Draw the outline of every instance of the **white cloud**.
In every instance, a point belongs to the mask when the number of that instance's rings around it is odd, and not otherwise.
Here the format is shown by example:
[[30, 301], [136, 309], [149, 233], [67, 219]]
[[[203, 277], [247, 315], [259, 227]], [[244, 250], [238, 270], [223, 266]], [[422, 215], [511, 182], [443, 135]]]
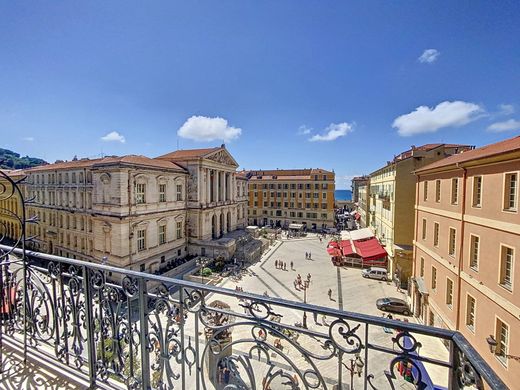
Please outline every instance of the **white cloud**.
[[116, 131], [113, 131], [100, 138], [102, 141], [109, 142], [116, 142], [125, 143], [126, 141], [125, 137]]
[[326, 132], [322, 135], [317, 134], [313, 136], [308, 140], [312, 142], [317, 141], [333, 141], [340, 137], [344, 136], [348, 133], [353, 131], [353, 125], [345, 122], [336, 124], [332, 123], [323, 131]]
[[242, 129], [229, 126], [227, 120], [217, 117], [212, 118], [203, 116], [192, 116], [184, 123], [178, 131], [177, 134], [181, 137], [198, 141], [208, 141], [219, 140], [230, 141], [239, 137], [242, 133]]
[[305, 125], [301, 125], [298, 130], [298, 135], [306, 135], [310, 134], [313, 129], [308, 127]]
[[440, 103], [434, 108], [423, 106], [418, 107], [413, 111], [407, 114], [401, 115], [394, 120], [392, 127], [397, 128], [400, 136], [408, 136], [425, 133], [432, 133], [444, 127], [460, 127], [480, 118], [484, 112], [483, 108], [476, 104], [460, 101], [445, 101]]
[[440, 53], [438, 50], [434, 49], [426, 49], [418, 59], [419, 62], [424, 63], [432, 63], [437, 60], [438, 56], [439, 58]]
[[499, 114], [505, 116], [513, 114], [515, 111], [515, 109], [513, 105], [511, 104], [502, 104], [498, 106], [499, 108]]
[[487, 130], [494, 132], [499, 132], [515, 130], [520, 130], [520, 121], [514, 119], [510, 119], [502, 122], [498, 122], [494, 123], [487, 128]]
[[35, 138], [31, 136], [27, 136], [29, 137], [23, 137], [22, 140], [24, 141], [31, 142], [35, 141]]

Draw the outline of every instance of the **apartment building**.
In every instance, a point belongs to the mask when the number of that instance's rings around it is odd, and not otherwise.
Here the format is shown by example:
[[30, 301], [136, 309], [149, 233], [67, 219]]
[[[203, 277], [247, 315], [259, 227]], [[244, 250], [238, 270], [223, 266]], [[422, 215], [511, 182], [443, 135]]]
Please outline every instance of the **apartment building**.
[[287, 227], [292, 223], [301, 224], [310, 229], [320, 229], [334, 226], [334, 207], [335, 173], [317, 168], [319, 169], [300, 169], [244, 171], [242, 175], [247, 178], [249, 189], [249, 207], [248, 220], [250, 225]]
[[370, 174], [370, 184], [369, 213], [370, 225], [376, 236], [385, 247], [388, 254], [388, 269], [390, 274], [398, 279], [401, 284], [405, 286], [412, 273], [412, 262], [414, 227], [415, 181], [414, 171], [424, 166], [452, 155], [473, 149], [467, 145], [445, 144], [427, 144], [418, 147], [414, 146], [396, 156], [384, 166]]
[[368, 179], [367, 181], [358, 185], [357, 188], [358, 193], [357, 208], [358, 213], [360, 214], [359, 223], [363, 228], [370, 226], [370, 214], [369, 210], [370, 194], [370, 183]]
[[351, 182], [352, 196], [352, 201], [355, 202], [359, 202], [360, 193], [359, 191], [361, 186], [366, 186], [369, 181], [369, 176], [365, 175], [363, 176], [359, 176], [352, 178]]
[[[37, 216], [38, 224], [28, 224], [27, 233], [37, 238], [31, 248], [45, 252], [90, 261], [102, 261], [112, 265], [138, 270], [155, 272], [167, 261], [184, 258], [187, 254], [231, 257], [236, 248], [235, 239], [223, 236], [245, 226], [247, 219], [247, 182], [236, 177], [237, 163], [223, 145], [215, 148], [176, 151], [154, 159], [135, 155], [94, 159], [83, 159], [40, 166], [23, 171], [27, 178], [22, 187], [27, 197], [36, 200], [27, 208], [27, 216]], [[17, 226], [4, 213], [0, 215], [2, 225], [8, 226], [8, 237], [17, 237]], [[14, 210], [13, 198], [6, 205]]]
[[518, 285], [520, 278], [520, 268], [518, 264], [520, 249], [520, 220], [518, 183], [520, 172], [520, 136], [501, 142], [455, 155], [417, 169], [415, 234], [414, 247], [414, 279], [412, 297], [415, 315], [427, 324], [461, 331], [482, 356], [489, 357], [488, 362], [512, 389], [520, 382], [520, 289]]

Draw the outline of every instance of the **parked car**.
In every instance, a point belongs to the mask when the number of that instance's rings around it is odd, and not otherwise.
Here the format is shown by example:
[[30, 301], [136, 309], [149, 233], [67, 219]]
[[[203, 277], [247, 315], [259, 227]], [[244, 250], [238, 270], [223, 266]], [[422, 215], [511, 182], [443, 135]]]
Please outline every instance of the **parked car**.
[[387, 270], [385, 268], [377, 267], [370, 267], [361, 271], [361, 273], [364, 278], [368, 278], [386, 281], [388, 278]]
[[404, 300], [397, 298], [381, 298], [376, 301], [376, 305], [379, 310], [393, 312], [402, 314], [406, 316], [410, 315], [411, 311], [408, 305]]

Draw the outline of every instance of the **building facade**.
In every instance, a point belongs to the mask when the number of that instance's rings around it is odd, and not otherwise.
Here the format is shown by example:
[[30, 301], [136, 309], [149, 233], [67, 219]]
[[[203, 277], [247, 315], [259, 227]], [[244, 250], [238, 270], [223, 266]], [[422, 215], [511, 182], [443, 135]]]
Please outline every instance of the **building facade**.
[[250, 225], [263, 226], [269, 225], [280, 227], [288, 227], [290, 223], [302, 224], [309, 229], [320, 229], [334, 226], [334, 207], [335, 173], [321, 169], [293, 169], [291, 170], [273, 170], [245, 171], [241, 173], [248, 180], [249, 192], [249, 209], [248, 220]]
[[188, 173], [188, 194], [187, 203], [189, 243], [193, 253], [200, 255], [216, 257], [221, 256], [228, 258], [233, 254], [236, 248], [235, 239], [222, 237], [240, 228], [245, 228], [247, 223], [247, 182], [236, 173], [238, 164], [227, 150], [224, 145], [214, 148], [202, 149], [180, 150], [158, 157], [158, 159], [175, 163], [184, 168]]
[[365, 175], [361, 176], [359, 176], [352, 178], [351, 182], [352, 194], [352, 201], [355, 202], [359, 202], [360, 193], [359, 191], [360, 187], [366, 186], [369, 181], [369, 176]]
[[[177, 151], [154, 159], [142, 156], [107, 157], [99, 159], [83, 159], [46, 165], [25, 170], [26, 180], [23, 185], [26, 196], [35, 200], [27, 208], [27, 216], [37, 216], [38, 223], [28, 223], [27, 234], [35, 237], [32, 248], [45, 252], [84, 260], [101, 262], [125, 268], [156, 273], [167, 261], [176, 261], [190, 255], [220, 256], [230, 259], [236, 248], [235, 238], [226, 236], [245, 226], [247, 219], [247, 183], [236, 177], [237, 164], [223, 145], [215, 148]], [[0, 217], [9, 229], [16, 229], [4, 212]], [[10, 208], [16, 207], [10, 199], [4, 202]], [[16, 237], [18, 232], [8, 230], [9, 235]]]
[[[520, 380], [520, 362], [510, 356], [520, 356], [520, 268], [518, 264], [520, 249], [520, 223], [518, 182], [520, 173], [520, 136], [501, 142], [473, 150], [441, 160], [416, 171], [417, 178], [416, 229], [414, 245], [414, 278], [412, 298], [415, 315], [425, 324], [461, 331], [482, 356], [489, 356], [489, 364], [513, 389]], [[489, 343], [496, 343], [496, 351], [492, 356]]]
[[412, 260], [414, 229], [415, 179], [413, 172], [426, 165], [451, 155], [472, 149], [472, 146], [447, 144], [428, 144], [418, 147], [413, 146], [408, 150], [396, 156], [383, 167], [370, 174], [370, 184], [369, 213], [370, 225], [376, 236], [385, 247], [388, 254], [388, 268], [390, 274], [399, 280], [401, 284], [405, 286], [412, 273]]
[[91, 261], [102, 261], [119, 267], [152, 272], [157, 270], [161, 263], [186, 256], [188, 252], [186, 229], [186, 191], [188, 175], [183, 168], [173, 163], [140, 156], [124, 156], [98, 159], [85, 159], [46, 165], [26, 170], [27, 178], [25, 186], [27, 195], [36, 201], [28, 209], [28, 214], [37, 216], [39, 224], [28, 224], [28, 233], [37, 237], [34, 248], [44, 252]]
[[369, 208], [370, 196], [370, 181], [368, 180], [364, 183], [357, 186], [358, 191], [357, 210], [360, 215], [359, 222], [362, 228], [370, 227], [370, 212]]

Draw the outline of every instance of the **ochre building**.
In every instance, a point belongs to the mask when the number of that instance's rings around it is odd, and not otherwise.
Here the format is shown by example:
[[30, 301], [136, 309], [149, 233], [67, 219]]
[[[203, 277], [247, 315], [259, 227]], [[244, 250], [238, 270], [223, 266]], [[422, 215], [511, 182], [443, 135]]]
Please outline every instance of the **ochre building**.
[[520, 243], [519, 179], [520, 171], [520, 136], [453, 156], [417, 169], [415, 234], [414, 245], [414, 279], [412, 297], [415, 315], [425, 324], [452, 329], [460, 331], [486, 360], [511, 389], [517, 388], [520, 381], [520, 269], [519, 261]]
[[414, 171], [426, 165], [451, 155], [471, 150], [472, 146], [451, 144], [427, 144], [418, 147], [414, 146], [396, 156], [383, 167], [370, 174], [369, 189], [370, 196], [368, 206], [370, 226], [377, 237], [385, 247], [388, 254], [388, 269], [391, 276], [397, 278], [404, 287], [412, 273], [412, 256], [414, 229], [415, 181]]
[[310, 230], [334, 227], [334, 209], [335, 173], [321, 169], [293, 169], [283, 170], [268, 170], [246, 171], [241, 172], [241, 176], [247, 178], [249, 189], [249, 209], [248, 220], [250, 225], [263, 226], [269, 225], [279, 227], [287, 227], [291, 224], [302, 224]]

